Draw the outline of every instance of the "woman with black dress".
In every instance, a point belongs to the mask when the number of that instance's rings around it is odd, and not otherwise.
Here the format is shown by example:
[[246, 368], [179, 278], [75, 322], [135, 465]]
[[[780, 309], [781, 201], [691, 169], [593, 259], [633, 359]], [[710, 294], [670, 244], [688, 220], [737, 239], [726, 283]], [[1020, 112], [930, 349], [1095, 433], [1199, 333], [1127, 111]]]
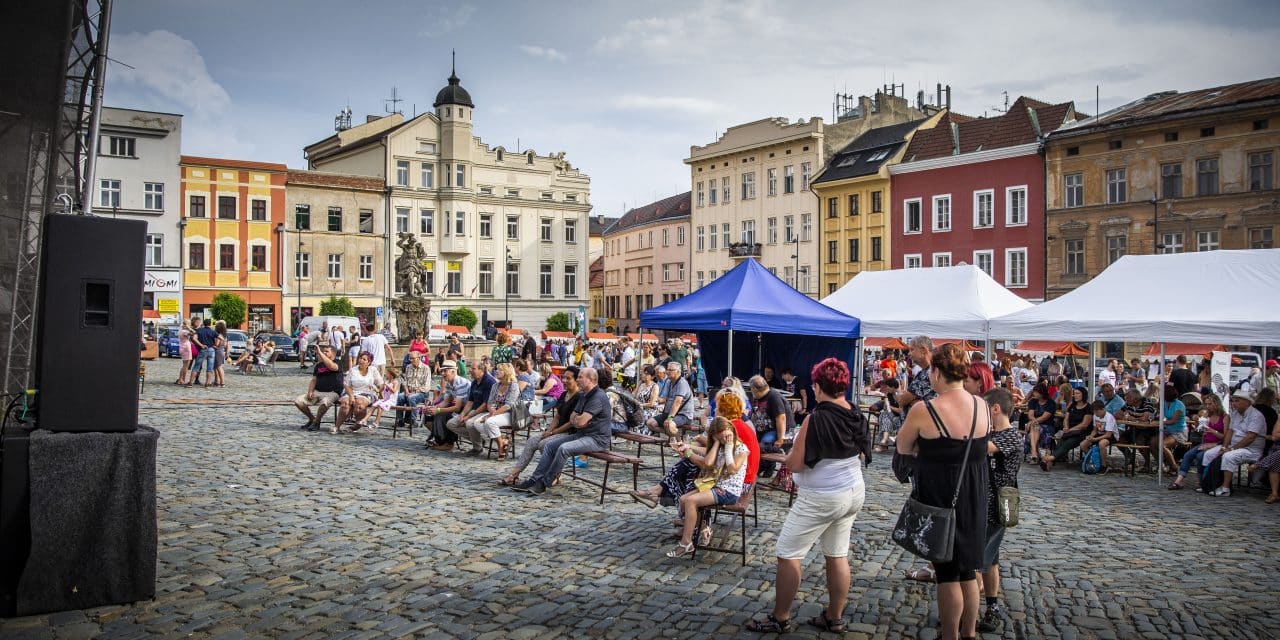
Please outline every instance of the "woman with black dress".
[[927, 505], [948, 507], [956, 493], [957, 477], [961, 484], [955, 507], [956, 528], [952, 557], [948, 562], [934, 564], [937, 586], [938, 609], [943, 639], [975, 638], [980, 598], [975, 572], [984, 568], [984, 550], [986, 538], [988, 481], [987, 452], [989, 414], [986, 401], [965, 392], [962, 385], [967, 373], [967, 354], [956, 344], [945, 344], [934, 351], [929, 375], [931, 384], [938, 395], [935, 399], [917, 404], [911, 408], [897, 440], [897, 452], [918, 457], [914, 498]]

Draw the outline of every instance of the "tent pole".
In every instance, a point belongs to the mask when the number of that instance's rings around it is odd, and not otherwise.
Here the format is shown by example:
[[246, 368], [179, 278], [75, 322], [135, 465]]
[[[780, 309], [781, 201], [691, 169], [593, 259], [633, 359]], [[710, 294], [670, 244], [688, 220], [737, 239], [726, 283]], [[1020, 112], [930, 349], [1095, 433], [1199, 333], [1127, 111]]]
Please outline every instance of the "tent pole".
[[1088, 361], [1086, 364], [1087, 377], [1085, 381], [1086, 386], [1089, 390], [1090, 401], [1096, 399], [1099, 389], [1096, 388], [1096, 381], [1093, 375], [1094, 364], [1096, 361], [1096, 342], [1091, 340], [1088, 344]]
[[728, 330], [728, 342], [727, 371], [727, 377], [734, 377], [733, 364], [733, 343], [734, 331], [731, 329]]
[[865, 373], [865, 353], [863, 349], [864, 344], [862, 336], [856, 340], [855, 353], [855, 358], [856, 376], [854, 404], [855, 407], [859, 405], [863, 391], [863, 381]]
[[1158, 464], [1157, 485], [1163, 484], [1162, 479], [1163, 474], [1164, 444], [1163, 446], [1164, 434], [1165, 397], [1164, 390], [1167, 383], [1166, 378], [1165, 359], [1166, 343], [1162, 342], [1159, 365], [1160, 377], [1160, 387], [1158, 392], [1160, 400], [1159, 411], [1157, 418], [1158, 428], [1157, 436], [1158, 448], [1157, 454], [1159, 458]]

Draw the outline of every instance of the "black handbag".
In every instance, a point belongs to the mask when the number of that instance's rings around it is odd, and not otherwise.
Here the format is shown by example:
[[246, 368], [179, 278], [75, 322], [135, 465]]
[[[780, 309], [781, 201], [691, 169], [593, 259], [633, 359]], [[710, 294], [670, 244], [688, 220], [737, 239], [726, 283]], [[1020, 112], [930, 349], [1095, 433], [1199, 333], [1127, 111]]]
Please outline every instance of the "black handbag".
[[[953, 558], [956, 526], [955, 507], [963, 485], [965, 466], [976, 430], [977, 404], [975, 396], [974, 401], [974, 414], [970, 433], [966, 439], [965, 455], [962, 459], [953, 498], [949, 507], [939, 507], [925, 504], [915, 499], [915, 490], [905, 503], [892, 531], [892, 538], [895, 543], [917, 556], [934, 563], [947, 563]], [[924, 402], [934, 422], [941, 428], [942, 422], [929, 401]]]

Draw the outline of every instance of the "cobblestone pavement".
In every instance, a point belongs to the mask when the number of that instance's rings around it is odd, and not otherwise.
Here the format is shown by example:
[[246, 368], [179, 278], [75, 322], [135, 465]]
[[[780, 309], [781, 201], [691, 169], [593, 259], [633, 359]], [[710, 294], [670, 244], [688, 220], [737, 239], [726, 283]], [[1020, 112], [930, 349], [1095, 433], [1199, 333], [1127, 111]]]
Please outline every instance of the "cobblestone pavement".
[[[176, 361], [150, 363], [141, 416], [162, 433], [158, 461], [160, 540], [157, 597], [148, 602], [0, 621], [0, 638], [174, 637], [209, 638], [479, 638], [590, 637], [620, 638], [749, 636], [740, 626], [770, 607], [774, 574], [770, 553], [785, 512], [783, 494], [763, 494], [760, 527], [749, 531], [753, 553], [745, 569], [734, 555], [700, 554], [696, 561], [667, 559], [670, 511], [653, 511], [615, 496], [599, 507], [590, 488], [570, 481], [540, 499], [500, 489], [495, 482], [504, 464], [423, 450], [422, 437], [301, 433], [299, 414], [291, 406], [244, 406], [235, 400], [289, 399], [305, 388], [306, 379], [292, 363], [281, 363], [279, 378], [230, 375], [224, 390], [173, 387]], [[1135, 479], [1023, 468], [1023, 522], [1005, 538], [1004, 588], [1010, 614], [1002, 638], [1276, 638], [1280, 615], [1274, 605], [1280, 589], [1280, 507], [1269, 507], [1253, 492], [1222, 500], [1159, 488], [1150, 476]], [[935, 637], [931, 586], [903, 581], [901, 572], [916, 563], [890, 541], [887, 532], [905, 496], [881, 457], [868, 472], [868, 499], [854, 530], [853, 581], [847, 610], [852, 638]], [[817, 615], [826, 594], [817, 551], [806, 562], [796, 619]], [[797, 628], [794, 637], [817, 637], [817, 629]], [[216, 403], [176, 403], [175, 398]]]

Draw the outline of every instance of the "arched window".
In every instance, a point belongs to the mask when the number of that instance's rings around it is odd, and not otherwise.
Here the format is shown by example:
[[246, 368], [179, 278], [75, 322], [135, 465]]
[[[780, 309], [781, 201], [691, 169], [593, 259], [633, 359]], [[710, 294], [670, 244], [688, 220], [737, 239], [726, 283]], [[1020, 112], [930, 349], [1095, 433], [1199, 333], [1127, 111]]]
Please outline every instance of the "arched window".
[[533, 151], [529, 151], [526, 155], [527, 155], [527, 164], [532, 165], [534, 164], [534, 159], [535, 155]]
[[501, 147], [496, 150], [496, 160], [501, 163], [504, 159], [504, 151]]

